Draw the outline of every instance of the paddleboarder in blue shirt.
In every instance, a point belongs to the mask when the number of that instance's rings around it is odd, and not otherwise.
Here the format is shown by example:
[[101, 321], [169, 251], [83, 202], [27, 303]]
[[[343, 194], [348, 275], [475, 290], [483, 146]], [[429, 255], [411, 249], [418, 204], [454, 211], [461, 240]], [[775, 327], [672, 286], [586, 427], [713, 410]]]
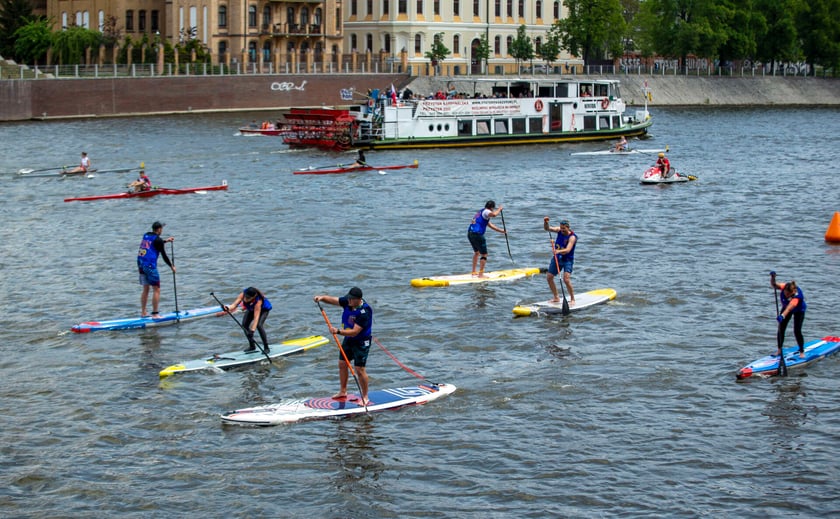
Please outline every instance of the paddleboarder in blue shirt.
[[158, 257], [162, 256], [163, 260], [171, 269], [174, 274], [177, 270], [168, 257], [165, 250], [165, 243], [174, 241], [174, 237], [170, 236], [165, 240], [160, 237], [165, 224], [157, 221], [152, 224], [152, 231], [145, 233], [141, 241], [137, 257], [137, 264], [139, 275], [139, 282], [143, 287], [141, 295], [141, 317], [147, 317], [147, 303], [150, 286], [153, 292], [151, 317], [159, 317], [160, 283], [160, 278], [157, 266]]
[[322, 301], [329, 304], [343, 307], [342, 322], [342, 328], [330, 327], [330, 334], [345, 336], [341, 347], [344, 353], [339, 358], [340, 391], [332, 397], [338, 399], [346, 398], [349, 372], [344, 356], [354, 364], [361, 393], [361, 404], [365, 406], [369, 403], [368, 396], [368, 382], [369, 378], [366, 371], [366, 363], [370, 348], [372, 336], [372, 308], [364, 301], [362, 289], [353, 286], [344, 297], [339, 297], [324, 295], [320, 295], [313, 297], [316, 302]]
[[555, 282], [555, 277], [558, 273], [558, 264], [563, 273], [563, 281], [568, 290], [570, 306], [575, 303], [574, 290], [571, 281], [571, 275], [573, 270], [574, 256], [574, 252], [577, 241], [577, 235], [571, 230], [568, 220], [561, 220], [559, 226], [553, 227], [549, 226], [549, 218], [547, 215], [544, 219], [544, 230], [557, 233], [554, 245], [554, 254], [548, 267], [547, 277], [547, 281], [553, 295], [552, 302], [561, 302]]
[[794, 333], [799, 349], [800, 358], [804, 358], [804, 338], [802, 332], [802, 328], [807, 307], [802, 290], [797, 286], [795, 281], [791, 280], [786, 283], [778, 283], [776, 280], [776, 272], [770, 271], [770, 282], [774, 289], [780, 289], [780, 293], [779, 297], [782, 310], [777, 317], [778, 324], [777, 343], [778, 348], [777, 355], [781, 355], [783, 350], [784, 335], [788, 324], [792, 316], [794, 323]]
[[270, 351], [267, 335], [264, 328], [264, 324], [272, 307], [270, 302], [261, 291], [253, 287], [247, 287], [239, 294], [234, 302], [230, 305], [225, 307], [225, 311], [234, 312], [240, 303], [244, 306], [245, 314], [242, 320], [242, 324], [249, 342], [249, 348], [243, 351], [247, 353], [257, 351], [256, 343], [254, 339], [254, 332], [258, 331], [264, 347], [264, 353], [269, 353]]
[[[483, 209], [478, 211], [474, 216], [468, 230], [468, 239], [474, 252], [471, 273], [472, 275], [483, 279], [488, 253], [485, 234], [487, 227], [506, 235], [506, 231], [496, 226], [490, 222], [490, 218], [496, 217], [503, 211], [503, 206], [496, 207], [494, 200], [488, 200]], [[478, 263], [479, 270], [475, 271]]]

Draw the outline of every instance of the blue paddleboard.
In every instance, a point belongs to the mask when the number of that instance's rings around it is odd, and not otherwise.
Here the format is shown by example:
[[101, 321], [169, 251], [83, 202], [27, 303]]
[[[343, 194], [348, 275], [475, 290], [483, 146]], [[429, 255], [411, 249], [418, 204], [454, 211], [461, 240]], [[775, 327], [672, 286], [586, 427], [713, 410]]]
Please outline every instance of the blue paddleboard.
[[[805, 343], [805, 357], [800, 359], [798, 346], [784, 348], [783, 353], [787, 370], [802, 368], [840, 350], [840, 337], [834, 336], [828, 336], [821, 339]], [[753, 376], [769, 376], [778, 375], [780, 366], [779, 357], [774, 355], [768, 355], [757, 360], [740, 369], [736, 375], [737, 379], [743, 379]]]
[[154, 318], [150, 316], [98, 321], [90, 321], [81, 323], [73, 326], [71, 330], [77, 333], [87, 333], [97, 331], [122, 330], [166, 326], [188, 321], [209, 317], [226, 315], [218, 304], [214, 306], [176, 312], [164, 313]]

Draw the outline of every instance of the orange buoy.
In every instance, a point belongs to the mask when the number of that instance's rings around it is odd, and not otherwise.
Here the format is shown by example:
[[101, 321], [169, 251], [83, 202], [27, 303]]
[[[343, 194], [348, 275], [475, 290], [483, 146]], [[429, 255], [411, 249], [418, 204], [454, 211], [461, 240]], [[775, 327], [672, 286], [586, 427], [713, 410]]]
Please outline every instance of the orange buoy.
[[831, 221], [825, 234], [825, 241], [831, 243], [835, 243], [840, 244], [840, 212], [835, 212]]

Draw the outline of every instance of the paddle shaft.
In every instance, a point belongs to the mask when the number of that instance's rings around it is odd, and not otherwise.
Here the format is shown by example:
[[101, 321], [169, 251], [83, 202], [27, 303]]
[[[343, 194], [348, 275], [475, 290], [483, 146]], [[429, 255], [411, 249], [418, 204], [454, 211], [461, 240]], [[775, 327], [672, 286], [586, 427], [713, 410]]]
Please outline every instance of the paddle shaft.
[[[209, 294], [219, 303], [222, 308], [239, 326], [247, 336], [248, 331], [241, 323], [223, 303], [217, 298], [213, 292]], [[254, 338], [254, 342], [269, 362], [269, 363], [274, 364], [272, 360], [265, 351], [264, 347], [261, 345], [261, 341], [257, 342]]]
[[[785, 361], [783, 348], [781, 342], [781, 327], [782, 323], [778, 323], [777, 334], [777, 343], [780, 354], [779, 361], [779, 375], [785, 378], [788, 374], [787, 367]], [[774, 283], [774, 299], [776, 310], [776, 316], [780, 315], [779, 311], [778, 296], [778, 288]]]
[[552, 254], [558, 273], [559, 278], [560, 276], [559, 284], [561, 289], [562, 297], [562, 309], [561, 311], [562, 315], [568, 315], [570, 312], [568, 302], [566, 299], [564, 287], [563, 272], [560, 267], [559, 262], [555, 249], [555, 245], [554, 238], [549, 230], [548, 232], [550, 239]]
[[[346, 365], [356, 384], [362, 397], [362, 390], [356, 374], [337, 337], [337, 335], [331, 332], [332, 326], [327, 315], [319, 301], [316, 301], [322, 315], [322, 316], [330, 331]], [[366, 402], [364, 406], [367, 413], [369, 411]]]
[[501, 220], [503, 225], [503, 229], [507, 247], [507, 250], [510, 258], [513, 263], [515, 263], [515, 261], [513, 260], [510, 248], [508, 236], [506, 230], [506, 225], [505, 223], [503, 210], [500, 211]]
[[[179, 316], [178, 296], [177, 295], [177, 290], [176, 275], [175, 270], [172, 270], [173, 276], [173, 288], [175, 301], [176, 311], [176, 317]], [[175, 264], [174, 241], [170, 242], [172, 258], [172, 263], [174, 267]], [[178, 317], [178, 321], [180, 318]]]

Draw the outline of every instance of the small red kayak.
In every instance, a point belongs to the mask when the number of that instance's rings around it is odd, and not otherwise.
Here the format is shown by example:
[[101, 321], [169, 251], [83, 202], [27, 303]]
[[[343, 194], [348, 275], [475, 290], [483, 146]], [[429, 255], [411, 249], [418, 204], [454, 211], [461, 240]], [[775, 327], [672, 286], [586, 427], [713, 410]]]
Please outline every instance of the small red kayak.
[[306, 174], [333, 174], [370, 171], [375, 170], [393, 170], [411, 168], [415, 169], [419, 167], [419, 162], [415, 160], [413, 164], [405, 165], [381, 166], [372, 166], [368, 165], [362, 166], [355, 166], [351, 165], [335, 167], [302, 169], [294, 171], [293, 174], [299, 175]]
[[187, 188], [180, 189], [159, 187], [153, 187], [150, 191], [130, 192], [112, 194], [65, 198], [63, 202], [82, 201], [90, 201], [110, 199], [141, 198], [146, 198], [161, 195], [177, 195], [195, 193], [201, 193], [209, 191], [227, 190], [228, 186], [227, 182], [223, 181], [221, 185]]

